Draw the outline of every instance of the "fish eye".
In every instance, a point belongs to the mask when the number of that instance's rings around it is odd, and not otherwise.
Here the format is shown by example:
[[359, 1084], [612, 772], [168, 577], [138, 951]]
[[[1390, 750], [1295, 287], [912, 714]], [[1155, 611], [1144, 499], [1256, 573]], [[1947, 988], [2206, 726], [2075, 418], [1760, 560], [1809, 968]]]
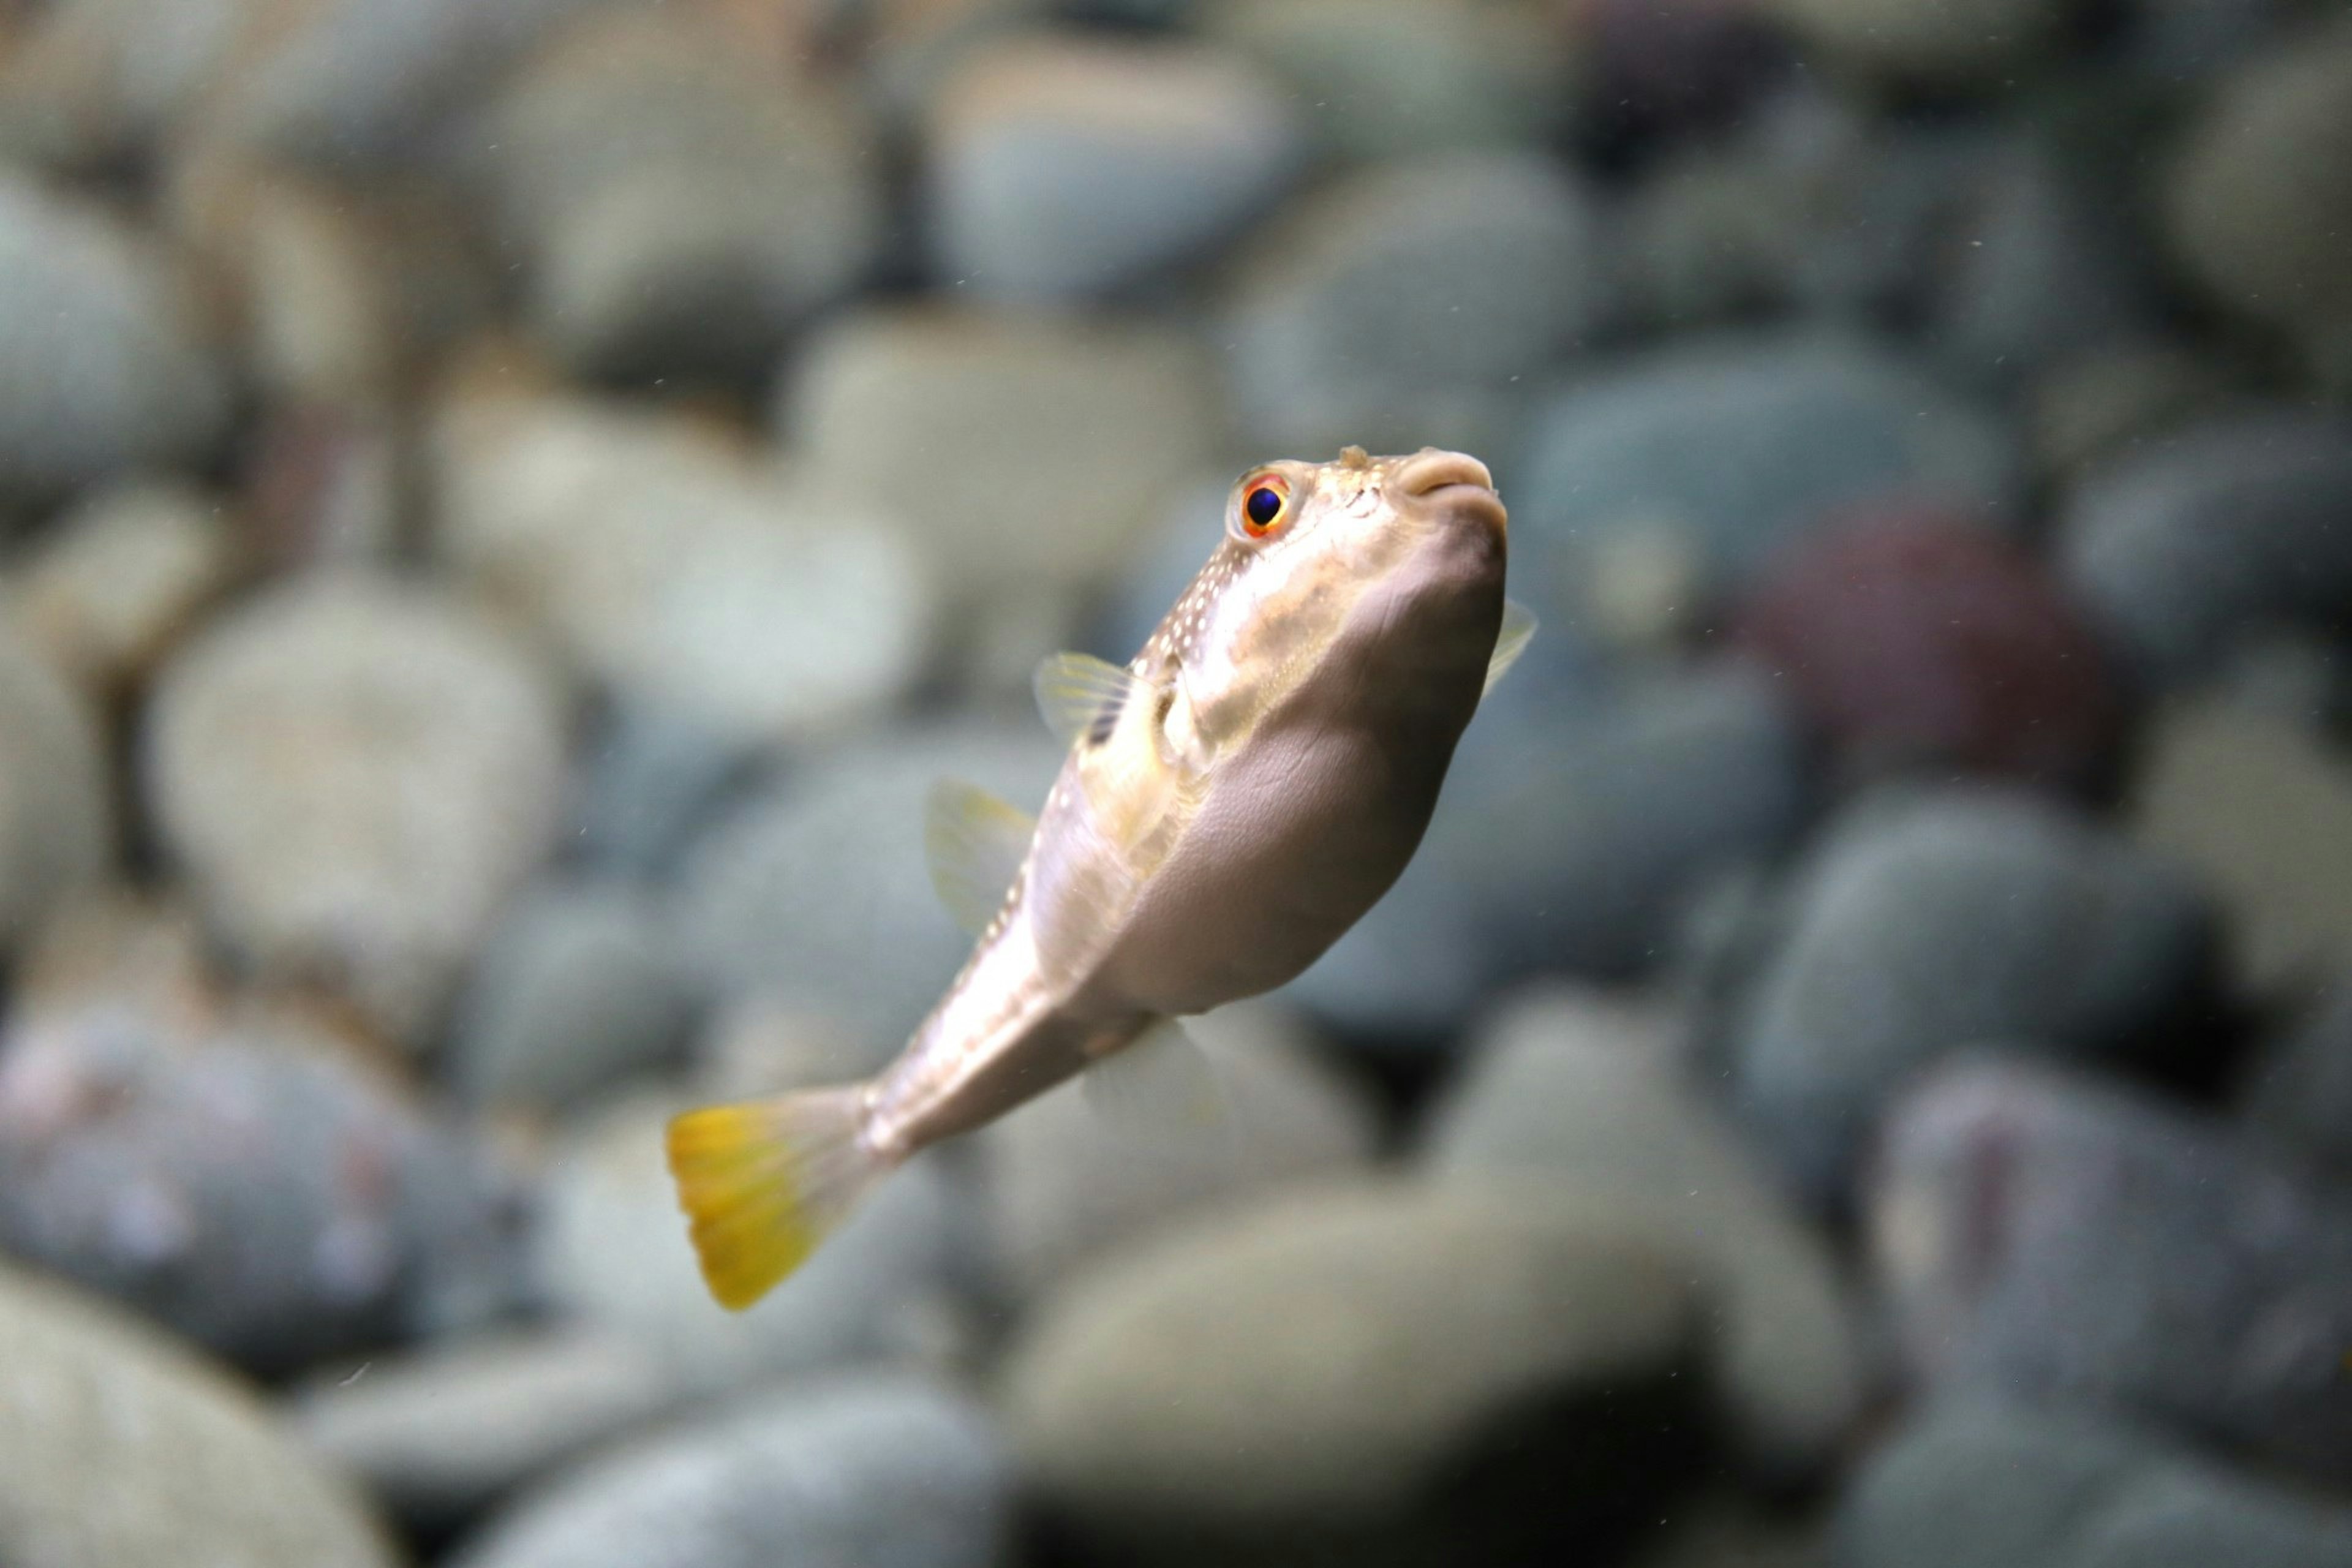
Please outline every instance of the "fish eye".
[[1251, 481], [1244, 491], [1241, 510], [1244, 529], [1252, 537], [1264, 537], [1273, 531], [1286, 518], [1290, 504], [1289, 486], [1277, 475], [1266, 475]]

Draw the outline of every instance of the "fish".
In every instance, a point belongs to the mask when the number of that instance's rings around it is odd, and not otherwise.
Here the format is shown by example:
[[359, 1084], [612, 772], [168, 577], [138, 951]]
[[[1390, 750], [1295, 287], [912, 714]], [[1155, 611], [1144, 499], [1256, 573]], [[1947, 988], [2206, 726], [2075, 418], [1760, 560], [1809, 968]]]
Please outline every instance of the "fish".
[[1505, 595], [1508, 516], [1485, 463], [1447, 449], [1377, 458], [1352, 446], [1329, 463], [1275, 460], [1245, 472], [1228, 493], [1223, 534], [1192, 583], [1127, 666], [1068, 652], [1045, 659], [1034, 680], [1039, 708], [1070, 748], [1036, 818], [972, 785], [947, 780], [932, 792], [924, 833], [935, 889], [976, 940], [967, 961], [893, 1063], [869, 1080], [689, 1110], [668, 1125], [667, 1155], [706, 1285], [723, 1308], [747, 1309], [798, 1267], [884, 1175], [923, 1148], [980, 1126], [1076, 1076], [1104, 1117], [1129, 1128], [1222, 1117], [1215, 1072], [1175, 1021], [1283, 985], [1310, 965], [1390, 889], [1420, 845], [1458, 741], [1484, 695], [1526, 647], [1536, 620]]

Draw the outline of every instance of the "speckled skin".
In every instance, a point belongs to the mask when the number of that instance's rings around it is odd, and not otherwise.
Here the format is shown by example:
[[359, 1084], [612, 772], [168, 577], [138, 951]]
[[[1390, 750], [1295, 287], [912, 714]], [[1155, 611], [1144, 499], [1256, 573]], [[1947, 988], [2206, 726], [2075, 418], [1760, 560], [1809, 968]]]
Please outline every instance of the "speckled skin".
[[[1025, 862], [969, 963], [896, 1063], [868, 1089], [862, 1137], [891, 1159], [993, 1118], [1131, 1041], [1160, 1016], [1190, 1015], [1282, 984], [1310, 964], [1390, 888], [1421, 840], [1458, 737], [1475, 709], [1502, 620], [1507, 518], [1483, 464], [1446, 451], [1375, 458], [1350, 447], [1333, 464], [1273, 463], [1244, 476], [1228, 500], [1226, 537], [1128, 669], [1138, 684], [1115, 715], [1077, 739], [1048, 796]], [[1290, 487], [1289, 508], [1262, 538], [1247, 526], [1244, 499], [1270, 476]]]

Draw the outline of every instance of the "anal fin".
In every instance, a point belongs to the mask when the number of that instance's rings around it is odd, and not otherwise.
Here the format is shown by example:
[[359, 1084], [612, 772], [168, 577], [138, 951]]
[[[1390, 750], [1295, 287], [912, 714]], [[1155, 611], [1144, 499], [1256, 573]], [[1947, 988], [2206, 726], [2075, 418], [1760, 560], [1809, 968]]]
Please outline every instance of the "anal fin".
[[1081, 1089], [1090, 1109], [1118, 1132], [1163, 1143], [1196, 1134], [1230, 1135], [1234, 1121], [1226, 1084], [1201, 1045], [1173, 1019], [1161, 1019], [1128, 1045], [1093, 1063], [1080, 1078]]

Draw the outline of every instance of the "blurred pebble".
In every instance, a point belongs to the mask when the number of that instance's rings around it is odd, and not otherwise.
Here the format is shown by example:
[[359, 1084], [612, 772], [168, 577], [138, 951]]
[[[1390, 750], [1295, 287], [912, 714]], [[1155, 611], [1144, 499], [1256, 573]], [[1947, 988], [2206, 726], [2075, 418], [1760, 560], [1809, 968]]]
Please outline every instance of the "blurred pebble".
[[2075, 483], [2172, 427], [2210, 413], [2231, 395], [2222, 370], [2185, 348], [2152, 339], [2114, 342], [2052, 363], [2031, 391], [2029, 416], [2037, 466], [2063, 482]]
[[1278, 1002], [1238, 1003], [1183, 1023], [1183, 1032], [1200, 1043], [1218, 1075], [1228, 1126], [1171, 1129], [1160, 1142], [1141, 1143], [1102, 1119], [1076, 1083], [1054, 1089], [979, 1133], [994, 1258], [1016, 1296], [1033, 1301], [1103, 1254], [1131, 1245], [1186, 1215], [1235, 1206], [1267, 1189], [1369, 1165], [1375, 1134], [1373, 1113], [1364, 1096], [1319, 1063], [1297, 1018]]
[[84, 698], [67, 685], [52, 664], [27, 646], [15, 626], [0, 622], [0, 948], [12, 948], [34, 934], [49, 910], [66, 895], [99, 878], [111, 859], [113, 830], [110, 785], [97, 724]]
[[1867, 1389], [1858, 1327], [1826, 1240], [1799, 1220], [1758, 1160], [1677, 1076], [1682, 1022], [1665, 1008], [1587, 990], [1560, 988], [1526, 994], [1483, 1026], [1463, 1075], [1431, 1113], [1423, 1132], [1424, 1163], [1444, 1176], [1481, 1178], [1511, 1172], [1556, 1182], [1562, 1192], [1607, 1196], [1649, 1216], [1645, 1233], [1670, 1239], [1706, 1263], [1723, 1303], [1717, 1371], [1734, 1427], [1759, 1468], [1783, 1477], [1809, 1472], [1830, 1458], [1861, 1410]]
[[994, 1568], [1008, 1563], [1013, 1506], [1007, 1461], [984, 1414], [965, 1397], [908, 1377], [842, 1379], [763, 1395], [733, 1410], [612, 1451], [530, 1495], [449, 1559], [453, 1568], [766, 1568], [781, 1564], [888, 1564], [890, 1568]]
[[1525, 0], [1482, 4], [1461, 0], [1211, 0], [1202, 6], [1201, 27], [1281, 75], [1317, 142], [1331, 159], [1367, 163], [1457, 149], [1541, 144], [1562, 128], [1579, 94], [1580, 66], [1571, 26]]
[[1986, 1044], [2116, 1066], [2156, 1050], [2164, 1023], [2205, 982], [2214, 922], [2197, 889], [2175, 867], [2039, 798], [2010, 791], [1936, 789], [1903, 793], [1851, 809], [1794, 873], [1789, 931], [1756, 981], [1732, 1030], [1731, 1090], [1743, 1116], [1811, 1202], [1834, 1206], [1846, 1190], [1861, 1144], [1885, 1100], [1922, 1068], [1953, 1048]]
[[668, 1387], [680, 1395], [706, 1396], [848, 1362], [915, 1359], [933, 1349], [949, 1295], [969, 1266], [965, 1250], [975, 1217], [963, 1185], [950, 1182], [934, 1159], [898, 1169], [787, 1283], [743, 1313], [730, 1315], [712, 1301], [702, 1280], [664, 1156], [666, 1125], [672, 1115], [688, 1108], [676, 1095], [646, 1091], [610, 1102], [562, 1136], [550, 1163], [537, 1264], [542, 1292], [553, 1308], [581, 1324], [616, 1331], [657, 1358]]
[[877, 721], [914, 684], [934, 636], [934, 580], [908, 537], [866, 487], [818, 486], [719, 428], [576, 395], [529, 400], [500, 395], [457, 399], [445, 411], [434, 443], [443, 549], [457, 569], [488, 601], [541, 635], [631, 708], [663, 714], [672, 729], [697, 722], [740, 749], [805, 739]]
[[226, 373], [215, 357], [192, 288], [159, 247], [94, 204], [51, 191], [21, 175], [0, 174], [0, 500], [43, 501], [129, 470], [196, 462], [212, 456], [227, 432], [232, 401]]
[[273, 1374], [405, 1333], [435, 1331], [512, 1303], [519, 1285], [520, 1196], [509, 1176], [453, 1131], [434, 1123], [389, 1084], [338, 1058], [336, 1047], [281, 1026], [248, 1025], [184, 1036], [124, 1003], [98, 998], [77, 1008], [49, 1008], [12, 1026], [0, 1080], [0, 1234], [10, 1250], [134, 1306], [242, 1365]]
[[1640, 1237], [1640, 1221], [1610, 1204], [1575, 1205], [1532, 1190], [1358, 1182], [1296, 1194], [1153, 1240], [1093, 1269], [1045, 1303], [1003, 1374], [1008, 1426], [1030, 1488], [1049, 1516], [1106, 1561], [1143, 1563], [1347, 1562], [1370, 1565], [1562, 1560], [1552, 1553], [1601, 1552], [1635, 1526], [1651, 1524], [1695, 1458], [1692, 1359], [1699, 1308], [1685, 1261]]
[[444, 1533], [522, 1485], [570, 1463], [614, 1435], [669, 1411], [677, 1393], [654, 1355], [622, 1336], [593, 1330], [504, 1330], [369, 1360], [351, 1370], [332, 1366], [298, 1389], [287, 1412], [295, 1433], [313, 1452], [366, 1483], [372, 1496], [405, 1526], [419, 1532]]
[[246, 478], [246, 521], [254, 564], [266, 574], [321, 565], [383, 566], [414, 553], [411, 537], [413, 452], [405, 420], [352, 405], [320, 403], [281, 403], [268, 406], [252, 435]]
[[1872, 1458], [1840, 1506], [1834, 1536], [1837, 1563], [1847, 1568], [2207, 1568], [2225, 1563], [2268, 1568], [2336, 1568], [2352, 1559], [2352, 1513], [2225, 1469], [2124, 1424], [2070, 1410], [2042, 1410], [1994, 1401], [1964, 1400], [1930, 1405]]
[[868, 134], [834, 85], [805, 71], [782, 69], [695, 16], [608, 6], [608, 15], [566, 32], [520, 71], [487, 117], [480, 163], [499, 230], [528, 267], [525, 309], [532, 326], [568, 368], [588, 376], [649, 380], [673, 374], [764, 378], [789, 332], [857, 281], [878, 244], [882, 200]]
[[1595, 615], [1603, 630], [1625, 618], [1607, 612], [1616, 584], [1658, 557], [1687, 562], [1678, 603], [1703, 602], [1737, 586], [1790, 540], [1836, 517], [1888, 500], [1937, 508], [1987, 529], [2009, 533], [2020, 480], [2020, 452], [2000, 421], [1937, 387], [1925, 370], [1864, 339], [1838, 331], [1795, 329], [1680, 342], [1583, 378], [1539, 406], [1505, 484], [1513, 519], [1513, 592], [1557, 623]]
[[2352, 20], [2339, 16], [2273, 39], [2264, 52], [2235, 69], [2202, 104], [2171, 174], [2165, 203], [2173, 247], [2221, 303], [2276, 327], [2341, 386], [2352, 386], [2352, 269], [2344, 266], [2346, 232], [2352, 227]]
[[1449, 1035], [1499, 984], [1547, 969], [1610, 976], [1647, 969], [1669, 948], [1686, 910], [1713, 878], [1774, 854], [1798, 831], [1811, 805], [1811, 783], [1797, 727], [1760, 675], [1738, 667], [1713, 667], [1643, 680], [1618, 696], [1598, 699], [1545, 664], [1570, 637], [1557, 624], [1539, 631], [1528, 653], [1486, 702], [1457, 752], [1440, 806], [1420, 849], [1391, 891], [1288, 991], [1332, 1025], [1370, 1040]]
[[[1477, 417], [1485, 401], [1505, 406], [1511, 383], [1540, 371], [1580, 343], [1611, 311], [1612, 289], [1595, 200], [1567, 166], [1531, 152], [1469, 150], [1385, 163], [1343, 177], [1289, 205], [1244, 246], [1221, 310], [1225, 377], [1238, 425], [1256, 445], [1326, 459], [1344, 443], [1404, 452], [1430, 444], [1484, 447], [1503, 420]], [[1473, 419], [1466, 429], [1441, 422], [1453, 401], [1467, 396]], [[1429, 403], [1442, 411], [1433, 426]]]
[[89, 1564], [115, 1568], [182, 1568], [198, 1563], [251, 1568], [392, 1568], [398, 1559], [343, 1478], [303, 1453], [250, 1390], [183, 1344], [81, 1290], [7, 1268], [0, 1278], [0, 1557], [26, 1568]]
[[2061, 786], [2090, 783], [2117, 733], [2120, 704], [2105, 674], [2103, 648], [2085, 619], [2036, 560], [2017, 545], [1978, 526], [1933, 514], [1896, 512], [1875, 521], [1847, 522], [1794, 541], [1738, 612], [1735, 635], [1741, 648], [1770, 671], [1803, 714], [1860, 770], [1955, 767]]
[[459, 1099], [469, 1105], [556, 1111], [577, 1105], [612, 1084], [671, 1065], [682, 1056], [695, 1002], [691, 985], [670, 940], [665, 911], [651, 895], [623, 882], [564, 879], [544, 882], [514, 905], [487, 938], [459, 999], [450, 1034], [447, 1073]]
[[719, 814], [729, 792], [753, 771], [757, 760], [715, 722], [658, 704], [622, 699], [606, 706], [580, 751], [569, 853], [580, 865], [607, 875], [649, 881], [666, 880], [698, 831]]
[[1768, 0], [1767, 7], [1825, 59], [1874, 84], [1959, 88], [2002, 87], [2060, 51], [2073, 14], [2081, 8], [2078, 0], [1977, 0], [1969, 5], [1920, 4], [1918, 0]]
[[2158, 717], [2147, 740], [2129, 808], [2136, 837], [2191, 868], [2213, 895], [2226, 920], [2238, 977], [2258, 993], [2352, 970], [2352, 756], [2322, 742], [2296, 722], [2215, 702], [2191, 700], [2173, 705]]
[[0, 48], [0, 147], [14, 158], [65, 172], [84, 172], [121, 164], [147, 152], [164, 132], [182, 126], [229, 59], [258, 7], [247, 0], [58, 0], [40, 7]]
[[2208, 669], [2247, 631], [2278, 620], [2339, 626], [2352, 586], [2352, 531], [2343, 524], [2352, 507], [2352, 423], [2329, 414], [2282, 408], [2203, 419], [2126, 455], [2084, 479], [2065, 503], [2057, 537], [2058, 559], [2075, 593], [2095, 610], [2133, 673], [2158, 688], [2178, 685]]
[[782, 395], [779, 418], [788, 449], [805, 458], [824, 480], [908, 523], [933, 569], [970, 615], [992, 598], [1098, 587], [1118, 566], [1170, 483], [1195, 470], [1218, 437], [1218, 421], [1204, 368], [1191, 343], [1163, 329], [1108, 321], [1059, 321], [1012, 313], [933, 308], [852, 313], [836, 319], [801, 357]]
[[1114, 44], [1033, 37], [974, 51], [942, 85], [930, 109], [926, 184], [935, 271], [970, 298], [1051, 302], [1101, 295], [1196, 260], [1281, 195], [1304, 161], [1299, 120], [1287, 97], [1249, 58], [1173, 43]]
[[1013, 726], [976, 722], [912, 730], [834, 751], [740, 804], [717, 821], [694, 848], [683, 868], [677, 931], [683, 951], [721, 996], [760, 994], [837, 1024], [866, 1051], [866, 1070], [877, 1068], [899, 1048], [953, 976], [971, 945], [940, 905], [924, 862], [924, 814], [929, 791], [943, 777], [969, 779], [1028, 812], [1043, 802], [1064, 752], [1034, 720]]
[[209, 625], [163, 672], [150, 719], [145, 784], [165, 840], [194, 881], [209, 917], [260, 972], [336, 988], [387, 1034], [421, 1045], [434, 1026], [451, 984], [503, 901], [546, 849], [559, 819], [563, 772], [562, 710], [544, 673], [501, 634], [423, 585], [350, 573], [297, 580], [271, 589]]
[[54, 522], [6, 581], [8, 610], [23, 635], [94, 701], [123, 697], [135, 691], [202, 608], [227, 584], [235, 565], [235, 547], [216, 500], [187, 486], [164, 482], [142, 482], [99, 491]]
[[2283, 1149], [2340, 1179], [2352, 1181], [2352, 984], [2338, 979], [2293, 1027], [2255, 1055], [2240, 1102], [2247, 1121]]
[[1786, 84], [1792, 73], [1789, 49], [1758, 0], [1686, 0], [1669, 8], [1647, 0], [1585, 0], [1573, 6], [1556, 6], [1591, 57], [1580, 128], [1586, 142], [1618, 158], [1646, 156], [1682, 139], [1725, 139], [1724, 133], [1748, 122], [1769, 92]]
[[2129, 1092], [2016, 1060], [1959, 1059], [1923, 1081], [1890, 1117], [1867, 1210], [1872, 1253], [1912, 1375], [1935, 1390], [1992, 1390], [2130, 1413], [2154, 1426], [2231, 1444], [2327, 1481], [2352, 1471], [2352, 1384], [2342, 1362], [2352, 1339], [2352, 1206], [2260, 1160], [2221, 1127]]

